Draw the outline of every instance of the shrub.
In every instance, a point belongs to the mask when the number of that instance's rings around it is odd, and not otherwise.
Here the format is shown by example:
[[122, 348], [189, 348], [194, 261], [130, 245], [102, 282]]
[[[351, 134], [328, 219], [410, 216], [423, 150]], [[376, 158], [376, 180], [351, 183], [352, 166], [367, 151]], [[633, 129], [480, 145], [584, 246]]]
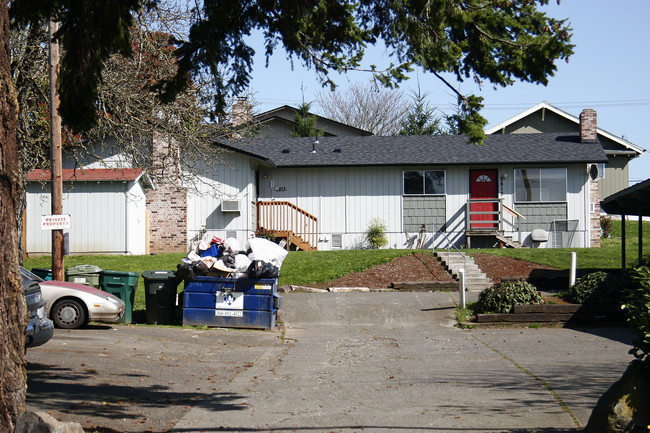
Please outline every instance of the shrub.
[[611, 238], [611, 234], [613, 222], [611, 217], [605, 215], [601, 215], [600, 217], [601, 237], [607, 238]]
[[623, 279], [614, 275], [601, 271], [588, 274], [578, 279], [573, 287], [569, 288], [568, 296], [571, 302], [583, 304], [606, 304], [619, 303], [625, 284]]
[[646, 255], [641, 258], [642, 259], [637, 260], [637, 264], [636, 267], [650, 267], [650, 255]]
[[628, 321], [635, 332], [636, 336], [634, 343], [634, 347], [630, 351], [636, 358], [642, 361], [649, 362], [650, 348], [650, 268], [646, 266], [642, 266], [631, 271], [631, 282], [625, 292], [626, 303], [624, 307]]
[[264, 238], [273, 242], [276, 242], [276, 236], [275, 236], [273, 231], [264, 229], [262, 226], [255, 231], [255, 236], [258, 237]]
[[509, 313], [515, 305], [525, 305], [538, 304], [542, 302], [542, 298], [534, 285], [524, 281], [517, 281], [515, 282], [503, 282], [495, 285], [485, 290], [479, 295], [475, 310], [476, 313]]
[[387, 228], [385, 224], [382, 220], [377, 218], [374, 218], [370, 220], [369, 226], [365, 234], [367, 244], [370, 249], [377, 249], [384, 246], [388, 244], [388, 240], [386, 238], [385, 231]]

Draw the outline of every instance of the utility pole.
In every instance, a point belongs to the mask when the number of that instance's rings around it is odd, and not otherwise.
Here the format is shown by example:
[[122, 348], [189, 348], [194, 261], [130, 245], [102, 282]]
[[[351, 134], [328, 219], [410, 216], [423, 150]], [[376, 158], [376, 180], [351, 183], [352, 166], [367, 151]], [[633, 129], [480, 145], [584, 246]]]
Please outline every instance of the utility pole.
[[[63, 185], [62, 178], [62, 150], [61, 127], [61, 119], [58, 111], [59, 107], [58, 81], [59, 63], [59, 43], [54, 40], [54, 35], [58, 29], [58, 22], [51, 18], [49, 26], [49, 63], [50, 85], [50, 121], [51, 161], [51, 211], [52, 215], [61, 215], [63, 210], [62, 207]], [[63, 233], [63, 229], [56, 229], [52, 231], [52, 274], [54, 280], [64, 281]]]

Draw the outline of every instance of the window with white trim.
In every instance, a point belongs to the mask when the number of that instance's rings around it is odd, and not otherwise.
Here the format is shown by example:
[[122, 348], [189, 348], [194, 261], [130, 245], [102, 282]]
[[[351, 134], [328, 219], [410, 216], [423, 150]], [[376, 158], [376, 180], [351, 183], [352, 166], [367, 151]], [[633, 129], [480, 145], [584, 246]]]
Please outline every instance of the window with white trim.
[[559, 202], [566, 201], [567, 185], [567, 172], [566, 168], [528, 168], [524, 169], [515, 169], [515, 202]]
[[445, 171], [441, 170], [405, 170], [403, 173], [403, 189], [404, 195], [445, 195]]

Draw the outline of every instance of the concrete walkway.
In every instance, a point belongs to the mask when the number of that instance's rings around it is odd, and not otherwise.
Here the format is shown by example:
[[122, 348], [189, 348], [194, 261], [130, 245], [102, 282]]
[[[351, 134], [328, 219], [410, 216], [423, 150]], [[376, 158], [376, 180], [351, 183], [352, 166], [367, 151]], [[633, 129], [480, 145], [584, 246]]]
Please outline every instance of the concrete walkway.
[[628, 353], [631, 337], [625, 329], [514, 329], [462, 330], [454, 327], [454, 301], [449, 293], [336, 293], [318, 294], [292, 293], [283, 296], [282, 319], [286, 327], [281, 343], [269, 348], [246, 369], [218, 388], [219, 394], [231, 396], [227, 406], [197, 405], [178, 421], [172, 431], [180, 433], [225, 431], [250, 432], [406, 432], [418, 431], [449, 432], [575, 432], [585, 424], [597, 399], [620, 376], [632, 358]]

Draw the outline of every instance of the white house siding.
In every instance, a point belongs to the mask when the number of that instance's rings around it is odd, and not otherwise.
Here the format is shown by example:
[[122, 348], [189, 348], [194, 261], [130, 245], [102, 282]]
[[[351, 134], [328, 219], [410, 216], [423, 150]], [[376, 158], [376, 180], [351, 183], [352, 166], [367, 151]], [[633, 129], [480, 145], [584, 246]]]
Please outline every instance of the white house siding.
[[[196, 239], [201, 236], [204, 229], [207, 236], [214, 236], [225, 238], [234, 234], [242, 245], [255, 229], [255, 211], [254, 202], [256, 201], [254, 184], [255, 170], [249, 159], [233, 153], [223, 153], [223, 164], [216, 164], [212, 166], [206, 162], [206, 174], [200, 176], [200, 181], [196, 183], [196, 190], [190, 190], [188, 197], [187, 219], [188, 223], [188, 240]], [[240, 212], [222, 212], [222, 200], [239, 200]]]
[[433, 246], [437, 248], [443, 248], [447, 247], [451, 244], [457, 247], [462, 246], [466, 244], [465, 238], [466, 218], [465, 213], [466, 205], [469, 195], [469, 167], [449, 167], [444, 169], [446, 173], [445, 186], [447, 200], [446, 213], [446, 224], [444, 236], [438, 230], [434, 235], [434, 242]]
[[[64, 182], [63, 213], [71, 216], [71, 228], [68, 230], [70, 253], [104, 253], [145, 254], [146, 220], [144, 193], [139, 183], [127, 182]], [[36, 254], [40, 253], [49, 254], [51, 250], [51, 231], [41, 229], [41, 216], [51, 214], [50, 193], [49, 183], [31, 182], [27, 188], [26, 248], [28, 253]]]
[[[332, 235], [342, 235], [342, 249], [348, 249], [360, 245], [371, 220], [377, 218], [383, 221], [387, 227], [386, 232], [390, 248], [401, 248], [406, 240], [402, 228], [402, 205], [401, 201], [402, 169], [393, 167], [389, 168], [381, 167], [350, 167], [346, 168], [272, 169], [260, 169], [260, 200], [288, 201], [318, 218], [320, 239], [318, 250], [332, 250]], [[269, 178], [264, 178], [263, 174], [267, 174]]]

